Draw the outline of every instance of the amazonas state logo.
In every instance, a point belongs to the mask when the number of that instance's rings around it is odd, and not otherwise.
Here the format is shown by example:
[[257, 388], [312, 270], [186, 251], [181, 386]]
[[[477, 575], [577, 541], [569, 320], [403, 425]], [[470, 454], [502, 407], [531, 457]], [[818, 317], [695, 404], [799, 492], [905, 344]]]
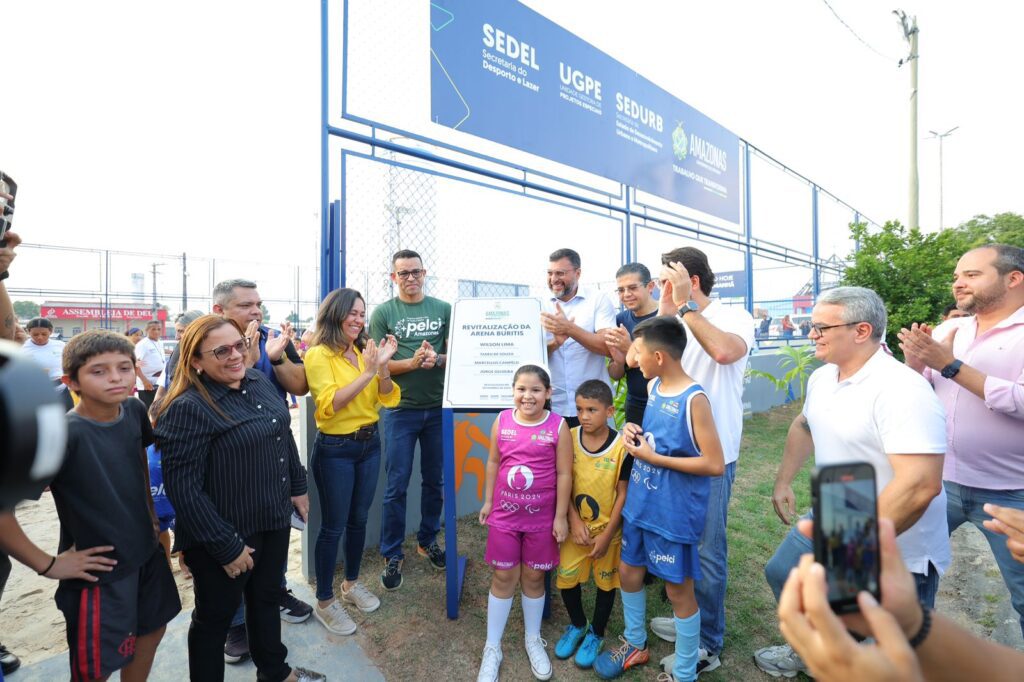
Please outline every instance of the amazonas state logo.
[[673, 132], [671, 137], [673, 146], [673, 152], [676, 158], [681, 161], [686, 159], [688, 152], [688, 140], [686, 132], [683, 127], [683, 123], [679, 122]]

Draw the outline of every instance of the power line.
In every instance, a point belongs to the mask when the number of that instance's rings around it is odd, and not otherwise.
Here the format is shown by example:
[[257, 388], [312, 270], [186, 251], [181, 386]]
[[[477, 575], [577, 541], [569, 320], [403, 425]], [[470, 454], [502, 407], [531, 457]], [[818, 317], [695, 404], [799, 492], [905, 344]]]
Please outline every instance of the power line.
[[856, 39], [873, 52], [884, 59], [895, 62], [896, 59], [882, 53], [862, 38], [836, 11], [829, 2], [828, 0], [823, 0], [824, 3], [835, 17]]

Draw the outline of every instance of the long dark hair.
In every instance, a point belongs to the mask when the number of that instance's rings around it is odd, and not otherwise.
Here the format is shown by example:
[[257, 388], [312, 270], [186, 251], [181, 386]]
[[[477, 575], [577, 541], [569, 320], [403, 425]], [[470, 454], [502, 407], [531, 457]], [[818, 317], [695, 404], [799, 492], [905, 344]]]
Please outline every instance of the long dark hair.
[[[350, 345], [342, 330], [342, 324], [354, 306], [356, 299], [365, 302], [359, 291], [348, 288], [340, 288], [331, 292], [325, 297], [318, 310], [315, 325], [315, 330], [311, 346], [323, 345], [337, 353], [345, 351]], [[368, 339], [365, 323], [363, 329], [355, 340], [355, 345], [361, 353], [364, 349]]]
[[[551, 381], [548, 372], [538, 365], [526, 364], [519, 367], [514, 374], [512, 384], [514, 386], [519, 377], [523, 374], [531, 374], [535, 376], [539, 379], [546, 389], [551, 390]], [[544, 409], [548, 411], [552, 411], [552, 403], [549, 397], [545, 402]]]

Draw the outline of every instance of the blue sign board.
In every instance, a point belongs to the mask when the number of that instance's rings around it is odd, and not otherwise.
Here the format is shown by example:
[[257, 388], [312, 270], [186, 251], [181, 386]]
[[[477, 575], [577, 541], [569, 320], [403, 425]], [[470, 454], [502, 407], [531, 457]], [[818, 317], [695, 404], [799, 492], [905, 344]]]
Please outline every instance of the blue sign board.
[[734, 223], [739, 223], [739, 141], [737, 136], [601, 51], [536, 12], [512, 0], [433, 0], [431, 4], [431, 115], [434, 122], [603, 176]]
[[740, 270], [736, 271], [727, 271], [715, 272], [715, 283], [711, 293], [711, 297], [726, 298], [742, 298], [746, 296], [747, 280], [747, 274], [745, 270]]

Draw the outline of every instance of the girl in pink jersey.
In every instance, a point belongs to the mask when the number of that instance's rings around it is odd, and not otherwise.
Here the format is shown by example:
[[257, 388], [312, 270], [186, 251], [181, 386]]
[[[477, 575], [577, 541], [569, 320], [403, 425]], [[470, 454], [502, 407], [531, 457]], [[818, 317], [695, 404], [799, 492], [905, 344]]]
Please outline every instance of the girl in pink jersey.
[[567, 510], [571, 493], [573, 450], [568, 428], [562, 417], [547, 410], [551, 393], [550, 378], [545, 370], [535, 365], [523, 365], [513, 377], [514, 409], [502, 411], [493, 424], [486, 474], [485, 499], [479, 515], [480, 523], [489, 525], [485, 561], [494, 567], [488, 606], [487, 638], [477, 682], [496, 682], [502, 658], [501, 642], [517, 583], [521, 585], [526, 649], [534, 676], [541, 681], [549, 679], [553, 671], [540, 632], [544, 600], [544, 573], [558, 565], [560, 544], [568, 534]]

